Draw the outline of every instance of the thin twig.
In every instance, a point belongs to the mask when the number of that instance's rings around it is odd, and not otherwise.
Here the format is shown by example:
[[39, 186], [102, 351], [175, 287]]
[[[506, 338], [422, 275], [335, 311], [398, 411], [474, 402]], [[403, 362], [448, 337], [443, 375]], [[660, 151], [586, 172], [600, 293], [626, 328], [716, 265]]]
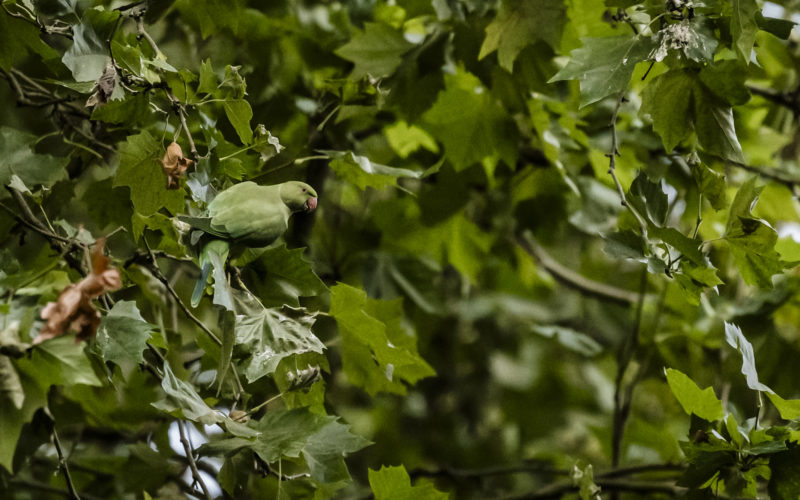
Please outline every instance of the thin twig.
[[[196, 145], [186, 120], [187, 114], [185, 106], [180, 101], [173, 93], [169, 87], [165, 85], [164, 90], [166, 95], [179, 117], [183, 129], [190, 146], [190, 155], [196, 162], [200, 157]], [[146, 40], [157, 56], [161, 54], [161, 52], [152, 36], [145, 29], [142, 15], [136, 17], [138, 35]]]
[[[641, 271], [641, 279], [634, 326], [630, 335], [624, 340], [619, 349], [617, 364], [617, 373], [615, 383], [613, 420], [612, 431], [612, 466], [616, 468], [620, 462], [625, 426], [630, 413], [631, 404], [633, 397], [633, 392], [639, 378], [639, 372], [625, 386], [625, 376], [639, 346], [639, 336], [641, 328], [644, 301], [647, 285], [648, 270], [644, 267]], [[612, 499], [618, 498], [618, 492], [612, 493]]]
[[442, 467], [434, 469], [414, 469], [408, 472], [411, 478], [420, 477], [436, 477], [443, 476], [453, 478], [475, 478], [505, 475], [510, 475], [522, 473], [565, 476], [569, 474], [568, 470], [555, 468], [545, 463], [526, 463], [515, 465], [504, 465], [491, 467], [472, 469], [463, 469], [451, 467]]
[[[679, 496], [685, 492], [686, 488], [680, 487], [670, 483], [658, 483], [642, 481], [635, 481], [612, 479], [596, 479], [595, 482], [603, 491], [632, 492], [644, 494], [651, 493], [661, 493], [674, 496]], [[504, 500], [533, 500], [556, 499], [560, 498], [566, 494], [578, 491], [579, 487], [571, 482], [564, 481], [546, 486], [535, 492], [519, 495], [500, 497]]]
[[642, 232], [642, 236], [646, 237], [647, 233], [647, 225], [643, 218], [633, 206], [627, 202], [624, 190], [616, 174], [616, 157], [621, 156], [619, 149], [616, 125], [620, 108], [624, 100], [624, 90], [618, 97], [614, 109], [610, 125], [611, 131], [611, 142], [610, 151], [605, 156], [609, 158], [609, 167], [608, 172], [611, 176], [620, 198], [621, 205], [627, 208], [638, 222]]
[[59, 465], [64, 475], [67, 486], [70, 496], [73, 500], [80, 500], [80, 497], [73, 483], [69, 470], [68, 464], [63, 452], [61, 444], [54, 423], [53, 425], [52, 434], [53, 440], [59, 459]]
[[604, 478], [608, 479], [647, 473], [662, 472], [682, 472], [686, 469], [686, 465], [675, 463], [665, 463], [661, 464], [649, 464], [618, 468], [594, 475], [597, 478]]
[[168, 280], [161, 271], [156, 258], [145, 239], [145, 244], [150, 254], [150, 261], [148, 267], [155, 277], [162, 282], [172, 297], [179, 306], [186, 316], [205, 332], [218, 346], [222, 346], [221, 340], [198, 318], [193, 314], [180, 298], [177, 293]]
[[[67, 490], [48, 485], [43, 483], [13, 477], [8, 480], [8, 484], [14, 486], [26, 489], [45, 492], [51, 494], [60, 495], [66, 498], [73, 498], [70, 492]], [[83, 493], [81, 498], [84, 500], [103, 500], [99, 497]]]
[[760, 96], [770, 101], [787, 108], [792, 111], [795, 115], [800, 114], [800, 104], [796, 93], [786, 92], [780, 92], [770, 88], [765, 88], [750, 84], [746, 84], [747, 89], [753, 94]]
[[180, 435], [180, 440], [183, 446], [194, 479], [200, 486], [207, 500], [213, 500], [206, 485], [200, 474], [193, 456], [191, 447], [186, 436], [183, 421], [179, 420], [177, 422]]
[[761, 167], [744, 164], [736, 162], [729, 162], [731, 165], [756, 174], [762, 177], [782, 184], [794, 192], [800, 185], [800, 179], [792, 177], [791, 175], [766, 167]]
[[533, 235], [528, 231], [515, 241], [520, 247], [532, 256], [559, 281], [563, 284], [582, 293], [599, 299], [618, 303], [627, 306], [637, 303], [639, 295], [634, 292], [591, 280], [577, 273], [556, 261], [540, 246]]

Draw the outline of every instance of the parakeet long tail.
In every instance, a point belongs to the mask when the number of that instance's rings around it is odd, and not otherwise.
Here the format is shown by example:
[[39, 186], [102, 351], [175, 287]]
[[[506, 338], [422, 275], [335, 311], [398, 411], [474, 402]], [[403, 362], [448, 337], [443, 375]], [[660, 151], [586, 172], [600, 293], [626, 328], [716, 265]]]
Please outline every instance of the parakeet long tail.
[[205, 262], [202, 266], [201, 271], [201, 275], [196, 284], [193, 291], [191, 298], [191, 304], [192, 308], [197, 307], [204, 293], [208, 277], [211, 271], [211, 262]]
[[225, 264], [227, 260], [229, 252], [229, 242], [222, 240], [212, 240], [204, 245], [199, 257], [199, 265], [201, 269], [201, 274], [200, 278], [196, 284], [191, 299], [191, 306], [196, 308], [203, 296], [209, 275], [213, 270], [215, 293], [215, 303], [222, 305], [227, 305], [230, 301], [227, 291], [227, 285], [225, 277]]

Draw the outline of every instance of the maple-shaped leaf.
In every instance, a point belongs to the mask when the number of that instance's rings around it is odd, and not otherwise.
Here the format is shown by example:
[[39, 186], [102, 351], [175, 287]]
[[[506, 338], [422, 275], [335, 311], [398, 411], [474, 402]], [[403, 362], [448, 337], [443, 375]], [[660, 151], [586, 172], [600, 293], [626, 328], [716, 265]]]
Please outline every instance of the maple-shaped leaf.
[[653, 48], [653, 42], [650, 37], [639, 35], [622, 35], [613, 37], [589, 38], [582, 39], [583, 46], [570, 52], [572, 57], [569, 63], [550, 79], [548, 83], [564, 80], [578, 79], [580, 83], [581, 107], [594, 103], [610, 95], [617, 94], [626, 89], [637, 63], [648, 59]]
[[512, 73], [515, 59], [521, 50], [538, 40], [543, 40], [553, 47], [558, 48], [563, 27], [566, 20], [566, 7], [563, 0], [505, 0], [502, 5], [497, 16], [486, 28], [486, 37], [480, 49], [479, 60], [497, 50], [500, 66]]
[[366, 23], [364, 33], [356, 35], [346, 44], [334, 51], [336, 55], [356, 64], [350, 78], [359, 79], [367, 75], [376, 78], [390, 76], [402, 62], [402, 55], [409, 51], [414, 45], [405, 40], [402, 34], [390, 26], [380, 23]]

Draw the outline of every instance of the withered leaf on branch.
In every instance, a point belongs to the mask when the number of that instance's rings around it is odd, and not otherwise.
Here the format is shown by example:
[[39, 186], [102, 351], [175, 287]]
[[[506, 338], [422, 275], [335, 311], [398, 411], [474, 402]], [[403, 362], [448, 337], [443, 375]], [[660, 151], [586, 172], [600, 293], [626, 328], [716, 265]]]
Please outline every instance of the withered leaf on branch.
[[109, 266], [110, 261], [103, 253], [105, 238], [99, 238], [96, 243], [92, 256], [92, 270], [90, 274], [77, 283], [67, 286], [59, 295], [55, 302], [50, 302], [41, 310], [41, 317], [47, 322], [32, 343], [36, 344], [72, 331], [77, 333], [76, 340], [84, 340], [94, 336], [100, 322], [100, 314], [90, 301], [108, 291], [118, 290], [121, 286], [121, 277], [118, 269]]
[[112, 94], [116, 85], [116, 69], [112, 61], [109, 61], [106, 66], [95, 87], [95, 91], [89, 98], [86, 103], [86, 107], [97, 106], [99, 107], [103, 105], [108, 101]]
[[194, 161], [184, 157], [180, 145], [176, 142], [172, 142], [168, 147], [161, 161], [163, 170], [167, 179], [166, 188], [169, 190], [176, 190], [180, 188], [180, 177], [187, 169], [193, 165]]

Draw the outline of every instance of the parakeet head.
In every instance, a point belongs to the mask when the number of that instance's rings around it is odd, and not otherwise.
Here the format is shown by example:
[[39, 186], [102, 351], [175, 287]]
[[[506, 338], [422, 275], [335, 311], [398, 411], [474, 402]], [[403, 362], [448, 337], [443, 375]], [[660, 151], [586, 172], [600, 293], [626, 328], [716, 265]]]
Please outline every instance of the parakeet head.
[[300, 211], [311, 212], [317, 207], [317, 193], [311, 186], [305, 183], [297, 181], [289, 181], [281, 184], [280, 195], [282, 200], [293, 212]]

